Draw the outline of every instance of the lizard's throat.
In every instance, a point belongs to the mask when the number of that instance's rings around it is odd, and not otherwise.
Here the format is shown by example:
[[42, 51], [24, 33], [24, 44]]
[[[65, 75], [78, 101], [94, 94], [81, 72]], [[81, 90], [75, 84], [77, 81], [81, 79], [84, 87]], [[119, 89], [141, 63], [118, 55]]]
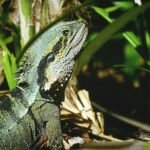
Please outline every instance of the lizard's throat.
[[74, 61], [69, 59], [63, 59], [63, 61], [57, 61], [57, 59], [55, 58], [49, 60], [47, 65], [47, 61], [50, 55], [51, 56], [53, 55], [51, 54], [49, 55], [44, 57], [39, 64], [37, 72], [38, 76], [37, 83], [38, 81], [39, 91], [39, 92], [41, 96], [43, 99], [47, 99], [51, 101], [51, 99], [53, 99], [55, 103], [60, 103], [64, 98], [64, 91], [70, 77], [72, 73], [72, 71], [74, 67]]
[[53, 98], [54, 102], [54, 103], [59, 104], [60, 104], [60, 102], [64, 100], [64, 93], [65, 89], [70, 77], [67, 77], [65, 78], [61, 81], [57, 80], [51, 84], [47, 83], [46, 83], [42, 85], [41, 83], [40, 90], [39, 89], [41, 97], [45, 99], [49, 99], [51, 101]]

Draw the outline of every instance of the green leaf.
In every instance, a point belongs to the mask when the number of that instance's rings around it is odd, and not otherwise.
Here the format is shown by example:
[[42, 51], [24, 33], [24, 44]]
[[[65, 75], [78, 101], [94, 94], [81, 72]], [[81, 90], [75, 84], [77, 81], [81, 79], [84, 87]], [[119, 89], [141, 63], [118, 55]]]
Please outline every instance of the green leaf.
[[[2, 63], [4, 71], [7, 81], [9, 88], [12, 89], [16, 86], [17, 82], [15, 79], [15, 74], [16, 68], [15, 61], [16, 63], [15, 58], [12, 54], [10, 58], [12, 60], [9, 60], [9, 55], [5, 50], [3, 53]], [[12, 66], [11, 64], [12, 62]]]
[[146, 31], [146, 42], [149, 49], [150, 49], [150, 35], [148, 31]]
[[92, 32], [88, 37], [86, 41], [86, 43], [92, 42], [98, 34], [97, 32]]
[[124, 32], [123, 35], [129, 42], [134, 48], [136, 48], [141, 45], [141, 42], [139, 38], [132, 32]]
[[4, 50], [3, 52], [2, 63], [4, 71], [8, 85], [10, 89], [12, 89], [16, 86], [17, 82], [15, 77], [15, 73], [17, 69], [16, 60], [13, 54], [10, 53], [7, 47], [4, 42], [0, 39], [0, 45], [3, 50]]
[[[141, 42], [139, 38], [132, 32], [123, 32], [122, 34], [133, 47], [136, 48], [141, 45]], [[110, 23], [114, 22], [112, 21], [114, 20], [109, 17], [109, 13], [104, 9], [97, 7], [92, 7], [95, 11], [96, 12], [100, 15]]]
[[117, 32], [128, 23], [131, 21], [140, 14], [144, 12], [146, 9], [150, 8], [150, 3], [145, 3], [144, 5], [140, 7], [136, 7], [132, 9], [126, 13], [121, 16], [106, 27], [99, 33], [98, 34], [94, 40], [86, 46], [84, 50], [81, 54], [78, 61], [78, 68], [77, 73], [81, 70], [82, 66], [90, 61], [91, 58], [99, 49], [101, 47]]
[[122, 10], [127, 10], [131, 9], [134, 5], [134, 2], [132, 1], [116, 1], [112, 3], [114, 4], [114, 5], [118, 7], [124, 9]]
[[109, 22], [112, 22], [112, 20], [109, 16], [109, 14], [106, 10], [99, 7], [93, 6], [92, 7], [95, 11], [96, 12], [104, 18]]
[[119, 9], [119, 6], [113, 6], [105, 8], [105, 10], [109, 13], [113, 12]]
[[12, 43], [13, 39], [13, 38], [14, 37], [10, 36], [6, 38], [4, 42], [6, 43], [4, 44], [7, 44]]
[[137, 70], [137, 68], [141, 66], [141, 58], [137, 52], [135, 50], [130, 44], [127, 44], [125, 48], [124, 55], [125, 59], [124, 57], [124, 64], [127, 66], [135, 66], [131, 68], [132, 67], [126, 67], [123, 69], [128, 75], [133, 76], [135, 71]]

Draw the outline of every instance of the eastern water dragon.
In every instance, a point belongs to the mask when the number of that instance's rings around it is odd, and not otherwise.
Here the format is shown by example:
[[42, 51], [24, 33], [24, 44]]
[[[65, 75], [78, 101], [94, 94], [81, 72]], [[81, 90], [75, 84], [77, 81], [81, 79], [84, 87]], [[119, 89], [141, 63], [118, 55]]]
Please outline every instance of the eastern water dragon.
[[62, 149], [62, 141], [60, 121], [59, 110], [59, 103], [63, 100], [64, 96], [64, 92], [65, 88], [73, 70], [75, 63], [75, 59], [78, 53], [79, 53], [87, 35], [87, 27], [83, 22], [79, 21], [71, 21], [67, 22], [61, 22], [48, 29], [41, 34], [27, 49], [23, 57], [20, 62], [19, 69], [17, 73], [18, 81], [18, 86], [8, 94], [0, 97], [0, 150], [10, 150], [45, 149], [52, 149], [57, 150]]

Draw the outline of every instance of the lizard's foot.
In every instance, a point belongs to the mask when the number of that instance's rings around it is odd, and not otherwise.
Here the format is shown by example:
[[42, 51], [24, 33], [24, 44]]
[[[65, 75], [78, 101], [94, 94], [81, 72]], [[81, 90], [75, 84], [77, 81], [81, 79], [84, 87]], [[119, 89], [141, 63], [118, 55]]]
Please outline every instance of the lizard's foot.
[[45, 134], [38, 136], [32, 144], [31, 143], [30, 150], [48, 150], [49, 148], [49, 143], [48, 136]]

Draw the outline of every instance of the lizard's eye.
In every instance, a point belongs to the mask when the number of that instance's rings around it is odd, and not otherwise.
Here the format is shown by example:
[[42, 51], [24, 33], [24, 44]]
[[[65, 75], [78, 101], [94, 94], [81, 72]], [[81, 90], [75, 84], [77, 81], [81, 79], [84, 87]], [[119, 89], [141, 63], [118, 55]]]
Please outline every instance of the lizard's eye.
[[62, 31], [62, 35], [66, 37], [69, 35], [70, 31], [67, 29], [66, 29]]

